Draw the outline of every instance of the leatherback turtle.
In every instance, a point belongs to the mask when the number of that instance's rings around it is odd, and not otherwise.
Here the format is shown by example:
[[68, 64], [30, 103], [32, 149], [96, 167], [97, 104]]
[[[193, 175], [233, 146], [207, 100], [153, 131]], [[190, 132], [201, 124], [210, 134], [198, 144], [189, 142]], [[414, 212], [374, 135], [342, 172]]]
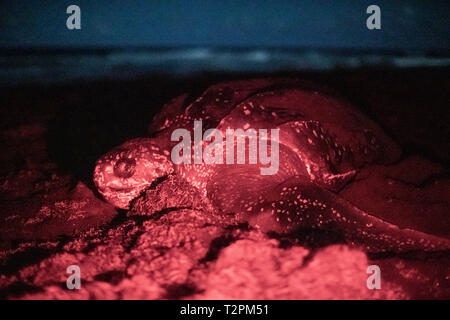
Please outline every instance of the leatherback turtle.
[[[344, 100], [303, 81], [288, 79], [255, 79], [221, 83], [210, 87], [195, 101], [189, 102], [186, 95], [176, 98], [164, 106], [154, 118], [149, 127], [150, 137], [133, 139], [112, 150], [98, 160], [94, 172], [94, 181], [99, 192], [109, 202], [120, 208], [128, 209], [131, 201], [162, 177], [175, 174], [196, 187], [201, 195], [218, 210], [239, 214], [264, 231], [293, 232], [302, 228], [325, 228], [336, 229], [343, 233], [349, 243], [360, 245], [371, 251], [424, 251], [446, 250], [450, 248], [449, 240], [414, 230], [401, 228], [366, 213], [340, 197], [337, 192], [348, 183], [359, 169], [370, 164], [389, 164], [399, 159], [401, 152], [399, 148], [379, 127]], [[171, 159], [171, 151], [178, 141], [171, 141], [171, 136], [175, 129], [184, 128], [193, 134], [194, 120], [202, 120], [202, 131], [215, 128], [223, 132], [229, 129], [279, 129], [279, 168], [275, 175], [260, 175], [261, 163], [226, 164], [186, 163], [175, 165]], [[202, 141], [203, 150], [213, 139], [208, 142]]]

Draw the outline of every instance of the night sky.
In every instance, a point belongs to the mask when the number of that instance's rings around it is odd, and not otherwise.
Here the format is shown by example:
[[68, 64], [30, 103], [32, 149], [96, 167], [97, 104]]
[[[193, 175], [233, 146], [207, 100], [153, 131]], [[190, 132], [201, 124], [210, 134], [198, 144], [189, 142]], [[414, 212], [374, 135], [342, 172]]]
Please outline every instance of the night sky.
[[[321, 48], [356, 49], [419, 50], [448, 51], [450, 5], [449, 1], [319, 1], [314, 0], [298, 1], [209, 1], [193, 0], [147, 1], [140, 0], [130, 1], [119, 0], [97, 1], [69, 0], [53, 1], [4, 0], [0, 2], [0, 48], [34, 47], [57, 47], [81, 48], [100, 47], [180, 47], [191, 46], [238, 47]], [[66, 7], [72, 4], [81, 6], [82, 30], [70, 31], [66, 28]], [[381, 7], [382, 30], [371, 30], [366, 29], [366, 7], [375, 3]]]

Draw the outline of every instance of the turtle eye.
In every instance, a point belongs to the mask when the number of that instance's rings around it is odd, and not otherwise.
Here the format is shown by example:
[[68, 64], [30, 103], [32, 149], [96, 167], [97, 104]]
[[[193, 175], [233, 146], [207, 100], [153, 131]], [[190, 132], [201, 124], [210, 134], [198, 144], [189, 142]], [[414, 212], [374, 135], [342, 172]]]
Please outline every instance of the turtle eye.
[[136, 161], [134, 159], [130, 158], [120, 158], [116, 163], [114, 167], [114, 172], [115, 176], [122, 178], [128, 178], [132, 176], [135, 172], [136, 165]]

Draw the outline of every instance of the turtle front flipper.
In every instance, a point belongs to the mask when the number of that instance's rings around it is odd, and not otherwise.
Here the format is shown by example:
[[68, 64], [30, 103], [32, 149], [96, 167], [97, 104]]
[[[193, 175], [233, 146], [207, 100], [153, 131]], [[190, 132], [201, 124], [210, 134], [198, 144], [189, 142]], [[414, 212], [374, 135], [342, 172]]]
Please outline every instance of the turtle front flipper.
[[410, 229], [402, 229], [397, 226], [368, 214], [354, 206], [345, 200], [333, 193], [300, 177], [293, 177], [279, 184], [263, 194], [265, 201], [257, 204], [246, 215], [248, 219], [253, 225], [257, 225], [265, 231], [272, 231], [282, 233], [291, 233], [300, 228], [325, 229], [340, 232], [349, 244], [363, 247], [370, 252], [399, 252], [422, 251], [445, 251], [450, 250], [450, 240]]

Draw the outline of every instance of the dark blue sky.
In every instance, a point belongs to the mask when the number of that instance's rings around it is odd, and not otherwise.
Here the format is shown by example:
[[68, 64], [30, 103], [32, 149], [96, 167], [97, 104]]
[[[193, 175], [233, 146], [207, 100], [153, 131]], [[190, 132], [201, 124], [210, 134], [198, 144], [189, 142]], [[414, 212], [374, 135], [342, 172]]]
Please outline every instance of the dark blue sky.
[[[127, 0], [107, 0], [103, 1], [81, 0], [2, 0], [0, 4], [0, 47], [70, 47], [153, 46], [158, 47], [201, 46], [317, 48], [392, 49], [449, 49], [450, 29], [450, 1], [354, 1], [297, 0], [287, 1], [243, 1], [167, 0], [163, 1]], [[82, 14], [82, 30], [70, 31], [66, 29], [66, 7], [71, 4], [80, 5]], [[366, 28], [366, 7], [371, 4], [380, 5], [382, 12], [382, 30], [370, 31]]]

